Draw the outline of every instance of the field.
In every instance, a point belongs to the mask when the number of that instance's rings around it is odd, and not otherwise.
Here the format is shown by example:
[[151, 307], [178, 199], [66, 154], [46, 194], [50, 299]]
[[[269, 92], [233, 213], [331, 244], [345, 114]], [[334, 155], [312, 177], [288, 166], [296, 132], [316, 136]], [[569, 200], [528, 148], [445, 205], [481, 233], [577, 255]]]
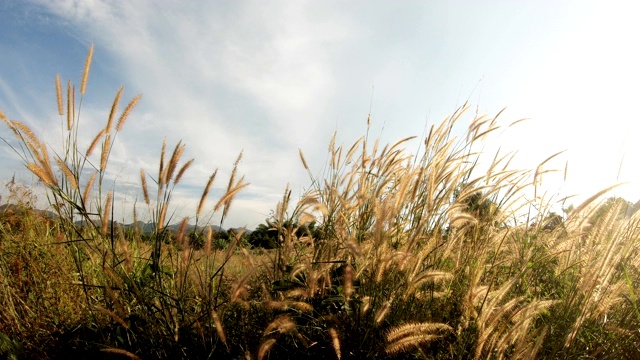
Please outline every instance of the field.
[[[431, 130], [423, 140], [421, 153], [411, 156], [403, 147], [408, 138], [387, 146], [365, 135], [349, 147], [329, 143], [329, 165], [321, 179], [313, 176], [301, 151], [301, 165], [310, 172], [311, 190], [297, 201], [286, 190], [264, 229], [273, 241], [271, 250], [259, 249], [248, 234], [234, 232], [224, 238], [209, 225], [198, 223], [206, 206], [224, 218], [231, 209], [234, 197], [248, 185], [237, 173], [238, 158], [224, 195], [208, 206], [206, 200], [217, 173], [213, 172], [203, 191], [201, 203], [193, 217], [183, 219], [176, 231], [169, 231], [172, 194], [192, 162], [181, 159], [185, 147], [179, 142], [172, 151], [163, 143], [158, 170], [142, 169], [140, 182], [144, 195], [144, 206], [153, 216], [154, 230], [147, 234], [135, 227], [125, 228], [113, 222], [113, 192], [102, 187], [114, 138], [141, 97], [134, 97], [119, 114], [120, 92], [116, 95], [108, 121], [87, 149], [79, 149], [77, 137], [80, 112], [72, 85], [63, 93], [58, 76], [58, 112], [67, 131], [62, 149], [50, 149], [26, 124], [0, 116], [23, 146], [15, 149], [28, 169], [47, 187], [53, 216], [32, 208], [30, 189], [13, 182], [7, 184], [10, 195], [0, 216], [0, 358], [91, 358], [370, 359], [531, 359], [640, 358], [640, 310], [635, 292], [640, 288], [640, 255], [638, 248], [640, 212], [631, 213], [623, 200], [605, 197], [608, 188], [558, 215], [552, 210], [558, 201], [538, 195], [538, 185], [547, 170], [544, 163], [528, 172], [510, 168], [510, 156], [496, 155], [483, 172], [477, 165], [480, 145], [500, 127], [497, 117], [481, 116], [471, 120], [463, 137], [454, 137], [453, 128], [467, 110], [464, 106]], [[78, 99], [84, 94], [92, 57], [89, 51]], [[100, 154], [97, 162], [87, 161], [93, 153]], [[188, 223], [194, 221], [199, 227], [189, 231]]]

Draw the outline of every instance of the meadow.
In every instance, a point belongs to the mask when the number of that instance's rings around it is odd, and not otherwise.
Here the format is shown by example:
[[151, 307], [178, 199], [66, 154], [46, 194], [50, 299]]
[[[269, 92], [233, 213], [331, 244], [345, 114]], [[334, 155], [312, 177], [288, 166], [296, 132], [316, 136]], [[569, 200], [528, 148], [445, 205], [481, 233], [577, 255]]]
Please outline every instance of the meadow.
[[549, 159], [533, 170], [511, 169], [512, 154], [496, 154], [482, 172], [478, 164], [483, 143], [500, 128], [499, 116], [473, 116], [462, 136], [455, 136], [453, 129], [468, 113], [465, 105], [427, 132], [418, 154], [409, 154], [404, 147], [412, 137], [387, 145], [365, 135], [350, 146], [329, 143], [328, 165], [321, 177], [315, 177], [301, 150], [301, 166], [309, 172], [310, 190], [298, 200], [286, 189], [266, 227], [275, 237], [275, 248], [267, 250], [250, 246], [247, 235], [237, 231], [223, 241], [211, 225], [202, 222], [203, 211], [212, 211], [224, 219], [232, 208], [234, 197], [249, 185], [237, 172], [238, 156], [223, 195], [211, 202], [208, 194], [218, 175], [213, 170], [195, 214], [180, 221], [177, 231], [170, 231], [172, 194], [193, 162], [183, 160], [184, 144], [162, 145], [157, 169], [140, 169], [140, 184], [144, 198], [133, 212], [147, 211], [156, 227], [149, 233], [113, 222], [113, 191], [105, 186], [111, 148], [141, 96], [136, 96], [120, 110], [122, 88], [116, 95], [107, 121], [86, 150], [79, 148], [78, 128], [93, 48], [88, 53], [76, 103], [76, 88], [70, 81], [63, 93], [59, 75], [56, 79], [58, 111], [65, 130], [62, 148], [51, 149], [23, 122], [0, 116], [21, 144], [13, 148], [27, 167], [46, 188], [53, 216], [33, 208], [30, 189], [13, 182], [7, 184], [10, 193], [0, 219], [0, 358], [98, 358], [353, 359], [538, 359], [640, 358], [640, 310], [635, 292], [640, 288], [640, 256], [638, 249], [640, 213], [628, 214], [623, 201], [605, 201], [608, 188], [558, 215], [552, 210], [561, 199], [545, 199], [538, 190]]

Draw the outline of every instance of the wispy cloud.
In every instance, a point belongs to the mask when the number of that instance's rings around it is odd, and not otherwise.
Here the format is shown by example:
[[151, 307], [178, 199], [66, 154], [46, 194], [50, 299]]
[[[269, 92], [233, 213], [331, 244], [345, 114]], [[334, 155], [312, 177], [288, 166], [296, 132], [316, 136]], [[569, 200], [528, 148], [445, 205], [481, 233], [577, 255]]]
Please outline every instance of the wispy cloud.
[[[323, 22], [314, 20], [313, 5], [301, 3], [229, 3], [224, 6], [212, 3], [166, 3], [160, 6], [152, 2], [58, 1], [40, 3], [67, 24], [74, 28], [83, 41], [96, 43], [96, 59], [103, 52], [114, 60], [119, 74], [129, 87], [144, 92], [143, 105], [120, 138], [122, 145], [115, 149], [112, 159], [117, 162], [155, 167], [154, 157], [157, 153], [149, 153], [150, 148], [158, 148], [165, 134], [171, 144], [183, 137], [190, 153], [199, 163], [228, 172], [233, 159], [244, 149], [245, 157], [241, 167], [251, 182], [266, 193], [255, 197], [265, 209], [276, 204], [264, 204], [265, 199], [276, 199], [287, 182], [302, 180], [293, 169], [300, 168], [296, 148], [317, 141], [319, 128], [323, 126], [327, 114], [319, 107], [326, 104], [338, 85], [329, 66], [333, 48], [340, 49], [342, 41], [355, 33], [347, 21], [334, 16]], [[186, 183], [205, 183], [208, 172], [200, 165]], [[251, 226], [264, 219], [264, 210], [257, 215], [249, 215]], [[255, 209], [259, 207], [245, 199], [248, 207]], [[244, 212], [241, 207], [233, 212]]]
[[[239, 170], [251, 184], [234, 204], [228, 224], [257, 225], [274, 208], [287, 183], [297, 192], [309, 184], [296, 151], [301, 147], [315, 174], [326, 160], [326, 145], [334, 130], [339, 129], [338, 142], [349, 142], [364, 134], [372, 93], [373, 135], [382, 134], [384, 142], [422, 133], [426, 123], [437, 123], [467, 99], [479, 103], [481, 112], [493, 113], [508, 105], [504, 123], [523, 117], [533, 117], [535, 121], [508, 131], [499, 140], [503, 150], [521, 150], [514, 164], [529, 168], [556, 151], [567, 149], [575, 192], [591, 192], [582, 180], [595, 168], [615, 161], [617, 174], [618, 155], [624, 150], [627, 165], [640, 155], [627, 137], [620, 151], [620, 133], [633, 133], [626, 118], [632, 111], [629, 106], [639, 94], [636, 84], [640, 82], [636, 56], [625, 43], [638, 27], [629, 17], [633, 12], [613, 6], [602, 8], [587, 4], [576, 8], [569, 1], [518, 6], [472, 2], [390, 4], [383, 1], [329, 2], [251, 1], [237, 2], [179, 1], [34, 0], [25, 12], [27, 18], [54, 30], [64, 41], [64, 53], [40, 43], [29, 54], [50, 50], [55, 64], [78, 63], [59, 70], [64, 77], [80, 74], [84, 51], [94, 42], [96, 50], [82, 117], [88, 143], [105, 121], [113, 96], [121, 84], [125, 85], [124, 102], [141, 92], [144, 98], [131, 116], [112, 153], [111, 175], [127, 186], [126, 196], [135, 198], [140, 167], [155, 174], [163, 136], [172, 147], [182, 138], [188, 146], [184, 157], [197, 159], [180, 192], [185, 210], [196, 205], [199, 195], [197, 188], [204, 185], [212, 170], [219, 167], [221, 189], [240, 150], [245, 154]], [[15, 84], [0, 72], [0, 93], [19, 115], [43, 129], [51, 120], [42, 109], [55, 106], [52, 100], [27, 107]], [[23, 43], [12, 57], [17, 64], [28, 63]], [[597, 174], [588, 183], [600, 184], [616, 177]], [[638, 180], [638, 173], [627, 168], [621, 174]], [[42, 95], [53, 95], [50, 85]], [[41, 75], [53, 80], [54, 72]], [[591, 26], [599, 21], [609, 26]], [[558, 160], [561, 168], [566, 158]]]

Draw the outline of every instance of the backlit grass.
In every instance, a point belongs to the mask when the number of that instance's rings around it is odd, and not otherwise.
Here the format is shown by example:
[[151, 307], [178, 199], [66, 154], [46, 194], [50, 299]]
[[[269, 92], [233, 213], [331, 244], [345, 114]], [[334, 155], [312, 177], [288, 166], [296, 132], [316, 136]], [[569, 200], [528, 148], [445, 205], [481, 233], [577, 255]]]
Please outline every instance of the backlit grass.
[[[141, 97], [137, 95], [119, 112], [122, 88], [116, 95], [107, 121], [86, 150], [79, 148], [78, 125], [93, 51], [89, 52], [77, 102], [71, 81], [65, 95], [56, 77], [58, 112], [66, 130], [61, 150], [48, 147], [26, 124], [0, 116], [20, 141], [15, 150], [26, 166], [46, 186], [54, 217], [33, 208], [29, 189], [10, 182], [11, 205], [0, 216], [0, 356], [35, 358], [98, 356], [106, 358], [199, 358], [296, 359], [435, 358], [439, 359], [640, 358], [638, 331], [640, 316], [637, 299], [640, 256], [637, 250], [640, 214], [626, 215], [620, 202], [604, 208], [598, 205], [605, 190], [561, 216], [551, 212], [550, 201], [536, 196], [543, 167], [531, 171], [512, 169], [509, 155], [480, 153], [477, 149], [500, 127], [497, 117], [479, 116], [469, 120], [466, 133], [457, 137], [452, 128], [468, 117], [464, 106], [431, 130], [424, 139], [407, 138], [390, 145], [365, 136], [350, 146], [329, 143], [329, 162], [321, 177], [315, 177], [301, 150], [302, 166], [310, 172], [310, 190], [298, 200], [286, 189], [269, 222], [276, 246], [273, 250], [251, 249], [248, 235], [238, 232], [225, 239], [200, 217], [205, 206], [225, 219], [236, 195], [249, 184], [237, 172], [242, 153], [236, 160], [224, 194], [212, 202], [207, 195], [218, 174], [215, 169], [205, 185], [196, 215], [179, 221], [178, 231], [170, 231], [172, 193], [194, 160], [183, 161], [184, 145], [180, 142], [172, 148], [162, 141], [158, 169], [141, 169], [141, 191], [145, 204], [132, 212], [147, 211], [155, 226], [150, 234], [113, 223], [113, 190], [104, 187], [111, 148]], [[422, 141], [421, 152], [414, 155], [404, 150], [408, 141]], [[479, 161], [493, 158], [480, 172]], [[193, 231], [186, 230], [189, 221], [199, 226]]]

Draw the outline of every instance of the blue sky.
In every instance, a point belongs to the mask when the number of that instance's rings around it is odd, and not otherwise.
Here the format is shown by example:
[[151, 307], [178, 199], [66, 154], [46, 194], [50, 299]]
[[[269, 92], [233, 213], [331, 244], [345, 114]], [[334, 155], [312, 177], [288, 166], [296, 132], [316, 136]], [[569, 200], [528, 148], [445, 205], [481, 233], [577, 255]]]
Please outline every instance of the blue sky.
[[[311, 184], [297, 156], [300, 147], [313, 171], [320, 172], [326, 160], [326, 147], [336, 129], [339, 142], [349, 144], [365, 133], [367, 115], [371, 104], [372, 134], [381, 134], [383, 142], [392, 142], [410, 135], [422, 136], [426, 124], [438, 123], [467, 100], [482, 113], [494, 114], [506, 107], [502, 125], [524, 117], [532, 119], [504, 131], [484, 150], [491, 156], [500, 147], [502, 151], [518, 150], [514, 166], [529, 170], [555, 152], [567, 150], [549, 165], [561, 169], [569, 162], [567, 182], [562, 182], [562, 174], [552, 175], [544, 183], [550, 196], [578, 195], [576, 202], [615, 182], [631, 182], [615, 193], [634, 202], [640, 199], [640, 145], [633, 139], [639, 127], [637, 104], [640, 97], [640, 57], [637, 44], [640, 25], [636, 18], [640, 6], [630, 1], [349, 1], [102, 1], [98, 0], [0, 1], [0, 109], [10, 118], [25, 121], [53, 145], [60, 138], [54, 86], [55, 74], [80, 82], [86, 52], [93, 42], [95, 51], [82, 112], [82, 129], [87, 145], [104, 124], [117, 89], [124, 84], [124, 99], [144, 94], [113, 150], [110, 174], [119, 186], [120, 217], [128, 217], [134, 200], [140, 198], [138, 174], [141, 168], [155, 173], [164, 135], [170, 148], [181, 139], [188, 145], [184, 157], [197, 159], [175, 196], [176, 211], [190, 216], [211, 171], [219, 167], [221, 176], [209, 204], [213, 205], [240, 150], [245, 152], [239, 170], [251, 184], [235, 201], [226, 225], [254, 227], [270, 215], [288, 182], [296, 194]], [[27, 183], [33, 181], [6, 145], [0, 148], [1, 177], [8, 179], [14, 174]], [[0, 128], [0, 137], [11, 139], [10, 131]]]

